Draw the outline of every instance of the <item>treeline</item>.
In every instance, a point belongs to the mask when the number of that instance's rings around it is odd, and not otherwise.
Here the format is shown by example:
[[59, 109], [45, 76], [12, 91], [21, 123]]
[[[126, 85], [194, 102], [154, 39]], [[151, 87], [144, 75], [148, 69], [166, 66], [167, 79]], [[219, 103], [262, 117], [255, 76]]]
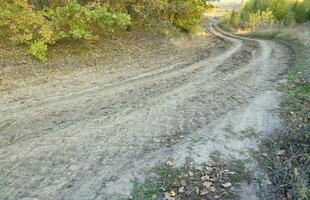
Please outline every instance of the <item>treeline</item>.
[[304, 1], [296, 0], [248, 0], [242, 7], [242, 9], [238, 11], [235, 10], [230, 12], [225, 16], [225, 20], [230, 22], [235, 28], [239, 27], [248, 28], [254, 28], [259, 25], [264, 24], [281, 23], [288, 26], [293, 24], [306, 22], [310, 20], [310, 0], [302, 0]]
[[29, 47], [29, 53], [42, 60], [47, 60], [47, 47], [65, 39], [86, 40], [95, 40], [107, 34], [115, 32], [122, 32], [128, 28], [143, 27], [149, 27], [156, 23], [160, 23], [169, 26], [173, 26], [185, 31], [192, 32], [196, 31], [199, 25], [208, 0], [0, 0], [0, 37], [7, 38], [14, 44], [23, 44]]

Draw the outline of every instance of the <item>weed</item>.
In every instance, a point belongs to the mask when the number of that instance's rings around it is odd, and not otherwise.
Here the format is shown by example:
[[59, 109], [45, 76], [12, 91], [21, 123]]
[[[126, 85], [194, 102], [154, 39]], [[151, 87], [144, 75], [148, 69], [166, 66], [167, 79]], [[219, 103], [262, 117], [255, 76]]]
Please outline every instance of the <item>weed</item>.
[[309, 199], [310, 195], [310, 140], [310, 133], [309, 135], [310, 126], [309, 122], [310, 118], [310, 82], [306, 80], [310, 75], [309, 71], [310, 65], [308, 54], [310, 51], [309, 49], [300, 49], [301, 47], [294, 46], [296, 52], [300, 52], [297, 55], [297, 61], [292, 67], [289, 72], [289, 82], [282, 88], [286, 95], [282, 103], [282, 111], [286, 126], [286, 130], [280, 132], [276, 132], [263, 140], [260, 147], [261, 153], [265, 155], [258, 159], [261, 166], [267, 173], [273, 184], [270, 189], [271, 190], [286, 199]]
[[134, 185], [131, 196], [131, 199], [138, 200], [147, 200], [167, 198], [168, 199], [176, 199], [185, 200], [190, 199], [201, 200], [206, 198], [209, 199], [238, 199], [238, 194], [233, 186], [237, 186], [239, 182], [245, 181], [249, 181], [250, 177], [245, 167], [245, 163], [239, 160], [221, 161], [219, 152], [212, 152], [212, 154], [215, 159], [209, 160], [206, 164], [197, 165], [189, 160], [181, 167], [177, 167], [162, 165], [154, 169], [156, 176], [155, 178], [147, 178], [142, 182], [137, 181], [137, 179], [133, 180]]

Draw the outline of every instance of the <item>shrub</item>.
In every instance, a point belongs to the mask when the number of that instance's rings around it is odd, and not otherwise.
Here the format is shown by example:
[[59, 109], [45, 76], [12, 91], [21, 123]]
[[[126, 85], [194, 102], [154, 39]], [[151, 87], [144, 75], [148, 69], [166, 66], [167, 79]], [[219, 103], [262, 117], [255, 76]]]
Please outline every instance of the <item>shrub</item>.
[[206, 8], [208, 0], [111, 0], [15, 0], [2, 0], [0, 3], [0, 37], [7, 37], [15, 44], [22, 44], [29, 47], [29, 53], [42, 60], [46, 60], [46, 55], [47, 47], [63, 39], [86, 40], [93, 40], [104, 34], [126, 29], [129, 24], [140, 25], [147, 27], [153, 24], [162, 24], [167, 27], [172, 26], [191, 32], [197, 31], [205, 8]]
[[231, 15], [231, 22], [234, 27], [239, 27], [241, 20], [241, 16], [239, 12], [233, 11]]
[[260, 24], [266, 25], [267, 24], [271, 24], [277, 22], [283, 23], [285, 25], [290, 25], [295, 24], [295, 22], [301, 23], [306, 22], [310, 20], [310, 0], [299, 1], [283, 0], [248, 0], [243, 6], [240, 12], [240, 19], [241, 23], [235, 23], [239, 21], [237, 14], [231, 12], [231, 17], [229, 21], [234, 27], [240, 26], [240, 24], [247, 24], [248, 27], [253, 28]]
[[272, 12], [276, 19], [280, 21], [285, 19], [287, 15], [290, 11], [289, 2], [288, 0], [273, 0], [269, 2], [268, 8], [271, 9]]
[[200, 22], [206, 5], [203, 1], [199, 0], [172, 0], [170, 6], [166, 12], [166, 16], [163, 18], [167, 18], [171, 23], [180, 28], [187, 31], [191, 32], [195, 32], [198, 30], [198, 26]]
[[0, 28], [3, 36], [8, 36], [11, 41], [15, 44], [24, 44], [28, 46], [29, 50], [28, 52], [41, 60], [46, 60], [46, 56], [47, 46], [52, 44], [64, 38], [90, 40], [96, 38], [96, 33], [105, 33], [126, 28], [126, 26], [130, 24], [130, 18], [127, 14], [121, 13], [113, 13], [108, 11], [107, 5], [99, 6], [91, 9], [81, 5], [75, 0], [67, 1], [63, 7], [47, 8], [41, 11], [38, 11], [25, 0], [17, 0], [12, 3], [8, 0], [0, 5], [0, 10], [5, 10], [5, 12], [1, 12], [0, 19], [1, 24]]
[[94, 33], [105, 32], [113, 32], [116, 30], [121, 30], [126, 28], [130, 23], [130, 18], [127, 14], [121, 13], [113, 13], [108, 11], [108, 5], [97, 5], [96, 7], [88, 8], [85, 7], [73, 0], [68, 2], [65, 6], [56, 8], [52, 17], [55, 25], [60, 31], [62, 37], [66, 37], [76, 39], [82, 39], [89, 40], [94, 38]]
[[301, 3], [297, 3], [297, 2], [294, 4], [292, 9], [295, 14], [296, 21], [300, 23], [306, 22], [306, 21], [310, 20], [310, 0], [305, 0]]
[[39, 42], [35, 42], [31, 44], [29, 49], [29, 53], [33, 55], [41, 60], [45, 61], [47, 59], [46, 55], [47, 49], [47, 44], [42, 41], [37, 41]]
[[261, 13], [262, 12], [258, 11], [255, 13], [250, 13], [248, 25], [250, 26], [248, 27], [254, 28], [258, 25], [261, 20]]
[[191, 32], [195, 32], [201, 20], [203, 12], [208, 5], [207, 2], [210, 2], [207, 0], [147, 0], [149, 1], [141, 0], [126, 0], [122, 1], [108, 0], [107, 3], [114, 9], [123, 12], [127, 12], [132, 18], [135, 25], [149, 26], [152, 22], [156, 21], [162, 23], [166, 23], [174, 25], [180, 28]]
[[270, 24], [274, 23], [275, 19], [275, 18], [272, 11], [268, 8], [266, 11], [262, 11], [261, 15], [261, 19], [262, 23], [266, 24]]

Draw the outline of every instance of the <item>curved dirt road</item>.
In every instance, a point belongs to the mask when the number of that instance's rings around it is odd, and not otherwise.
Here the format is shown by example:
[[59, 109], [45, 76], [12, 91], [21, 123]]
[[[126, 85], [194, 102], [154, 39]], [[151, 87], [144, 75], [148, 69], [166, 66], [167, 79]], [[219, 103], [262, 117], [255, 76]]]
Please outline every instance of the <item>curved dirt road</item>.
[[278, 127], [280, 122], [269, 110], [276, 108], [279, 94], [273, 89], [279, 76], [285, 72], [291, 60], [288, 48], [272, 41], [249, 39], [232, 36], [220, 30], [215, 24], [207, 28], [220, 43], [230, 44], [218, 48], [197, 60], [190, 59], [151, 69], [132, 72], [126, 75], [121, 73], [112, 77], [100, 77], [92, 82], [77, 83], [71, 87], [63, 88], [39, 88], [35, 94], [28, 93], [21, 97], [14, 93], [3, 95], [0, 99], [0, 199], [76, 199], [116, 199], [128, 195], [130, 188], [130, 180], [135, 176], [144, 176], [148, 170], [169, 158], [181, 163], [187, 155], [194, 158], [197, 162], [203, 162], [212, 150], [218, 150], [227, 155], [243, 156], [235, 152], [247, 152], [249, 148], [255, 146], [255, 141], [242, 140], [235, 137], [223, 137], [229, 126], [233, 133], [246, 129], [253, 128], [257, 131], [266, 132]]

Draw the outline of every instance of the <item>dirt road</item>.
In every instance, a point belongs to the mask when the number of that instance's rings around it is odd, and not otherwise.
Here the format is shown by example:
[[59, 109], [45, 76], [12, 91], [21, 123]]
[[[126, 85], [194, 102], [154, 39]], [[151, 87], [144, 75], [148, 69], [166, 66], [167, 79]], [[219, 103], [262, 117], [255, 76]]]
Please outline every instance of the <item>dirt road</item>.
[[248, 157], [250, 149], [256, 148], [257, 140], [253, 137], [242, 137], [247, 130], [264, 135], [275, 128], [279, 128], [281, 123], [271, 110], [277, 107], [280, 95], [274, 88], [280, 75], [285, 72], [291, 60], [288, 48], [272, 41], [240, 38], [225, 33], [212, 23], [207, 30], [217, 43], [198, 59], [190, 57], [180, 61], [169, 60], [157, 67], [115, 72], [113, 75], [95, 74], [87, 77], [77, 76], [67, 76], [71, 83], [59, 85], [57, 81], [42, 86], [18, 89], [0, 96], [0, 199], [67, 199], [77, 200], [104, 199], [118, 199], [129, 195], [131, 185], [130, 181], [134, 176], [142, 177], [148, 173], [150, 169], [169, 158], [181, 164], [188, 155], [198, 162], [206, 161], [210, 153], [216, 149], [226, 156]]

